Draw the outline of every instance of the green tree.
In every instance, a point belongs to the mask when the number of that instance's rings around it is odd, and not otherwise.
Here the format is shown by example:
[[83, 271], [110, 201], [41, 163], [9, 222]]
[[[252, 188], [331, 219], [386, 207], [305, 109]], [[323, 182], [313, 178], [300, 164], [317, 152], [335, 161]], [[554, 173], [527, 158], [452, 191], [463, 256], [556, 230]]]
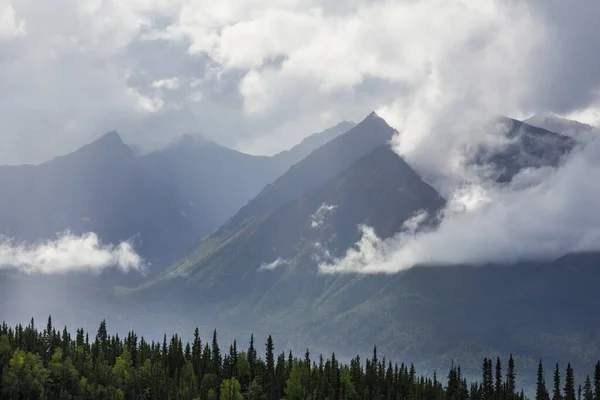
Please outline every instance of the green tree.
[[17, 399], [32, 399], [44, 397], [44, 384], [47, 376], [47, 372], [39, 355], [37, 355], [17, 349], [14, 353], [8, 364], [4, 369], [2, 376], [2, 384], [3, 392], [6, 398]]
[[218, 384], [218, 377], [214, 374], [205, 374], [201, 382], [200, 389], [201, 398], [204, 399], [208, 397], [210, 391], [214, 391], [213, 392], [216, 397], [216, 392]]
[[284, 391], [286, 400], [300, 400], [305, 399], [307, 394], [306, 389], [304, 386], [305, 365], [297, 362], [293, 366], [292, 371], [289, 378], [286, 382], [286, 385]]
[[340, 393], [339, 400], [353, 400], [357, 398], [356, 390], [352, 381], [351, 373], [349, 368], [343, 368], [341, 372], [340, 379]]
[[220, 389], [220, 395], [219, 400], [244, 400], [241, 390], [241, 386], [239, 382], [234, 378], [230, 378], [232, 379], [227, 379], [222, 382]]
[[127, 346], [124, 346], [122, 353], [118, 356], [112, 369], [113, 379], [114, 385], [117, 389], [121, 389], [125, 393], [132, 393], [133, 397], [133, 381], [135, 377], [135, 371], [133, 368], [131, 357]]
[[264, 393], [263, 388], [259, 380], [258, 379], [254, 379], [250, 385], [248, 389], [247, 394], [246, 396], [247, 400], [262, 400], [266, 399], [266, 397]]

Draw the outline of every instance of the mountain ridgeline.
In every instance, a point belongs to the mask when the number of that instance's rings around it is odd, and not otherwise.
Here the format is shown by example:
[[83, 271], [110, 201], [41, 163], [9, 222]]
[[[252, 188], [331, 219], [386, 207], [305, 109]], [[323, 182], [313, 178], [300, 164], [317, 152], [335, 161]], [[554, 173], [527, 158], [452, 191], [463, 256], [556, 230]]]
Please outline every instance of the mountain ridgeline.
[[342, 122], [334, 127], [314, 135], [289, 151], [270, 157], [252, 156], [219, 146], [213, 142], [188, 136], [162, 150], [136, 157], [116, 132], [112, 132], [75, 152], [36, 166], [0, 166], [0, 187], [4, 188], [0, 200], [0, 234], [21, 241], [33, 242], [55, 238], [57, 233], [69, 230], [75, 234], [95, 232], [106, 244], [132, 240], [140, 254], [151, 264], [153, 271], [159, 271], [173, 261], [191, 251], [201, 238], [215, 229], [260, 191], [266, 185], [317, 147], [354, 126], [352, 122]]

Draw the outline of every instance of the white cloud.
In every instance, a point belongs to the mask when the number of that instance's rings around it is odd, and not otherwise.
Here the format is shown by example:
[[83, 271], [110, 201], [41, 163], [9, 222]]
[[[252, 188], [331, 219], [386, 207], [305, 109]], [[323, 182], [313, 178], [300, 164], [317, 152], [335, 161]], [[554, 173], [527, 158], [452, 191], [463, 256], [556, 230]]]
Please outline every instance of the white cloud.
[[315, 229], [320, 227], [324, 224], [325, 220], [337, 207], [336, 205], [330, 205], [323, 203], [317, 210], [314, 214], [310, 216], [311, 228]]
[[[375, 108], [388, 113], [384, 116], [399, 128], [411, 124], [414, 140], [420, 115], [427, 115], [452, 93], [470, 101], [469, 107], [452, 110], [449, 115], [493, 109], [493, 113], [517, 115], [550, 110], [565, 115], [597, 106], [600, 69], [597, 16], [598, 1], [586, 0], [577, 8], [559, 0], [508, 2], [497, 0], [348, 1], [284, 0], [251, 1], [229, 0], [214, 2], [203, 0], [99, 0], [14, 1], [0, 0], [5, 32], [21, 32], [19, 40], [3, 42], [0, 85], [13, 95], [0, 104], [0, 126], [4, 145], [0, 150], [0, 163], [37, 162], [78, 147], [106, 131], [119, 130], [126, 140], [146, 148], [164, 144], [183, 132], [198, 131], [219, 143], [260, 153], [288, 148], [305, 135], [321, 130], [342, 120], [358, 120]], [[172, 84], [158, 84], [167, 76], [180, 79], [178, 90], [167, 90]]]
[[0, 237], [0, 269], [14, 269], [31, 274], [51, 274], [82, 271], [100, 272], [108, 268], [115, 267], [125, 272], [134, 271], [144, 271], [144, 262], [127, 241], [115, 246], [102, 244], [97, 235], [93, 233], [88, 233], [80, 236], [76, 236], [69, 233], [61, 234], [56, 240], [50, 240], [33, 244], [17, 243], [5, 237]]
[[175, 77], [171, 78], [165, 79], [163, 79], [152, 82], [151, 87], [161, 89], [171, 90], [175, 90], [179, 88], [180, 87], [180, 83], [179, 78]]
[[259, 267], [258, 271], [268, 271], [273, 270], [279, 267], [284, 266], [289, 264], [289, 261], [282, 258], [277, 258], [277, 259], [270, 263], [264, 263]]
[[17, 17], [15, 10], [10, 1], [0, 0], [0, 41], [13, 39], [27, 35], [26, 34], [26, 28], [25, 21]]

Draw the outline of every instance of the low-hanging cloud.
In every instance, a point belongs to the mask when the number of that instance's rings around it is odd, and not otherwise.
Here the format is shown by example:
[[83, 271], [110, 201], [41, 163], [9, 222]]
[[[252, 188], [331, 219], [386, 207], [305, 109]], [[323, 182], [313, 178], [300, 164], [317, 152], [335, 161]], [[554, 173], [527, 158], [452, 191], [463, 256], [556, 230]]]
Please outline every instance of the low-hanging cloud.
[[569, 253], [600, 251], [600, 189], [595, 183], [600, 180], [600, 140], [594, 140], [582, 149], [575, 151], [560, 168], [543, 168], [536, 170], [525, 170], [509, 185], [500, 185], [489, 183], [472, 184], [456, 191], [456, 195], [443, 212], [439, 226], [419, 232], [402, 232], [391, 238], [384, 240], [376, 236], [370, 227], [361, 227], [362, 237], [343, 257], [320, 265], [320, 270], [325, 273], [348, 272], [373, 273], [393, 273], [418, 265], [483, 264], [492, 262], [501, 263], [512, 263], [525, 260], [552, 260]]
[[278, 258], [272, 262], [268, 263], [263, 263], [258, 269], [258, 271], [271, 271], [276, 269], [276, 268], [288, 265], [290, 261], [280, 257]]
[[130, 242], [123, 242], [117, 245], [103, 244], [95, 233], [88, 233], [78, 236], [67, 232], [58, 236], [57, 239], [40, 242], [34, 244], [20, 243], [5, 237], [0, 237], [0, 270], [5, 269], [16, 270], [30, 274], [51, 274], [71, 272], [101, 272], [108, 268], [117, 268], [123, 272], [136, 271], [143, 272], [145, 268], [143, 260], [135, 251]]

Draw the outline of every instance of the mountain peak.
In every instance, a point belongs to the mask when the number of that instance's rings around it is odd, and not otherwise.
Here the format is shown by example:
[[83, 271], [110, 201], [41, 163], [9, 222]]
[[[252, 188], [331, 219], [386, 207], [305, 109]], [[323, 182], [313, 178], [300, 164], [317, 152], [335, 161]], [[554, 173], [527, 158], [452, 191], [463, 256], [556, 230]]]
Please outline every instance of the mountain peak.
[[132, 150], [123, 142], [119, 134], [115, 131], [106, 133], [90, 144], [84, 146], [73, 154], [93, 154], [113, 157], [117, 156], [126, 157], [132, 156], [133, 154]]
[[373, 111], [365, 117], [356, 127], [369, 127], [369, 129], [373, 129], [376, 127], [379, 129], [392, 129], [390, 125], [374, 111]]
[[96, 141], [92, 142], [92, 144], [97, 143], [110, 143], [120, 145], [124, 145], [124, 144], [118, 132], [116, 131], [111, 131], [106, 133], [99, 137]]

